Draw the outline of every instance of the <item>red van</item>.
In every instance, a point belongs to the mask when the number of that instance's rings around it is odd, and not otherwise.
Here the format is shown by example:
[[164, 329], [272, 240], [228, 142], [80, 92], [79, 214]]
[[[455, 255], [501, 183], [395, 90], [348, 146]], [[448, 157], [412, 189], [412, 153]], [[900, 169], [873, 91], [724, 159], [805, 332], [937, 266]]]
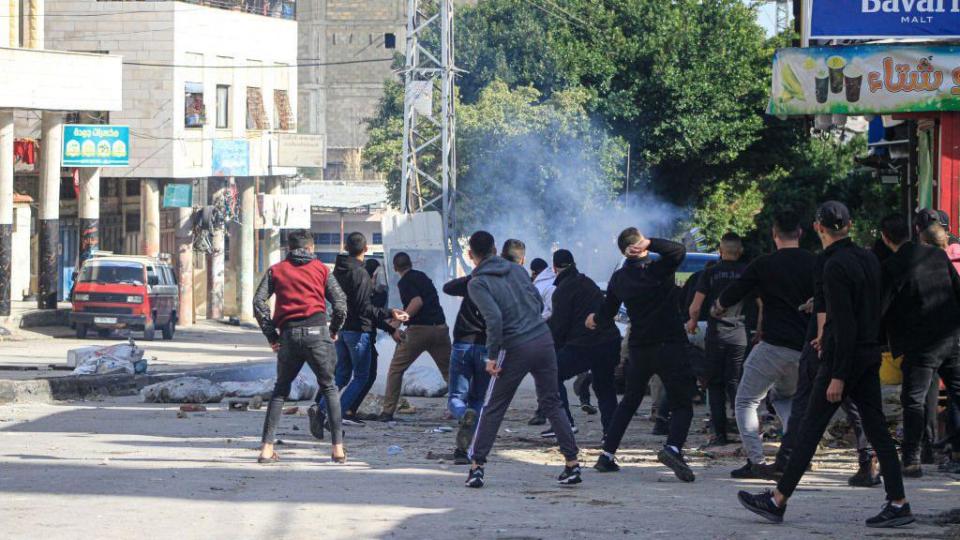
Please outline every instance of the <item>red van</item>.
[[169, 340], [173, 338], [179, 309], [179, 288], [172, 268], [165, 262], [148, 256], [94, 256], [84, 263], [76, 279], [72, 295], [73, 308], [70, 317], [79, 339], [85, 338], [89, 329], [94, 329], [104, 338], [112, 329], [127, 328], [143, 331], [144, 339], [153, 341], [156, 329], [161, 330], [163, 338]]

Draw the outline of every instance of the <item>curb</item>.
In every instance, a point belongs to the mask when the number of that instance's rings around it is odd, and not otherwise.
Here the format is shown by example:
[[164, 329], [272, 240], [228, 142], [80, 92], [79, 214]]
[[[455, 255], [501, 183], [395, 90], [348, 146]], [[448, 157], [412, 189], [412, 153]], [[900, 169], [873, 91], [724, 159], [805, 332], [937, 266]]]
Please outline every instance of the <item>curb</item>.
[[129, 375], [125, 374], [103, 375], [72, 375], [60, 377], [51, 377], [28, 380], [0, 380], [0, 404], [17, 403], [48, 403], [67, 400], [76, 400], [106, 395], [113, 396], [134, 395], [145, 386], [184, 376], [193, 376], [208, 379], [214, 382], [237, 381], [251, 381], [275, 376], [275, 361], [252, 361], [247, 363], [222, 367], [193, 369], [176, 372], [164, 372], [152, 374]]

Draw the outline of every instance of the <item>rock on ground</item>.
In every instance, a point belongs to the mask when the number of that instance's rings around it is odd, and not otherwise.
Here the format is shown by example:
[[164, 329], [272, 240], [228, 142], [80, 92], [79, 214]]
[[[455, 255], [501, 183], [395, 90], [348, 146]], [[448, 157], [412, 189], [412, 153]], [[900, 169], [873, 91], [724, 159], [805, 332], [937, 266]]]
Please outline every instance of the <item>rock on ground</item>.
[[403, 381], [401, 389], [401, 394], [405, 396], [422, 397], [440, 397], [446, 395], [448, 387], [438, 369], [432, 366], [412, 366], [404, 375]]
[[141, 395], [144, 401], [150, 403], [217, 403], [221, 401], [225, 394], [223, 387], [206, 379], [195, 377], [182, 377], [147, 386], [141, 390]]

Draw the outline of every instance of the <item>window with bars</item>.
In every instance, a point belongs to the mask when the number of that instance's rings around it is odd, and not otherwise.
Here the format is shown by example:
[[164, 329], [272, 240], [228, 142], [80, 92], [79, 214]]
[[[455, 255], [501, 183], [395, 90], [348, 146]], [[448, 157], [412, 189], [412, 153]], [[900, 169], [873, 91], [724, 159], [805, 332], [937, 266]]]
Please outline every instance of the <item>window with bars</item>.
[[292, 109], [287, 90], [274, 90], [274, 129], [283, 130], [292, 130]]
[[256, 87], [247, 87], [247, 115], [246, 128], [250, 130], [263, 130], [269, 127], [264, 107], [261, 89]]

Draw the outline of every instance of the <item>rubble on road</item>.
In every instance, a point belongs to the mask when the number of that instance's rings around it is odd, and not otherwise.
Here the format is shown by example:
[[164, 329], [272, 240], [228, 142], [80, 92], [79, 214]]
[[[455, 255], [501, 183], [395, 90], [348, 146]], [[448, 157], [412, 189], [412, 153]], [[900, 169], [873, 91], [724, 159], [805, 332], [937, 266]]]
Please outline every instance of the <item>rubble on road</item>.
[[[357, 411], [356, 411], [359, 416], [377, 416], [382, 412], [384, 396], [371, 393], [367, 395]], [[398, 405], [398, 412], [413, 409], [409, 401], [404, 398], [401, 398]]]
[[125, 343], [120, 343], [109, 346], [88, 346], [68, 351], [67, 360], [67, 365], [74, 368], [73, 373], [77, 375], [112, 374], [122, 373], [131, 374], [145, 373], [147, 369], [147, 361], [143, 358], [144, 350], [136, 345], [132, 338]]
[[292, 401], [306, 401], [313, 400], [319, 390], [319, 385], [313, 373], [308, 371], [301, 371], [294, 380], [291, 386], [291, 390], [287, 400]]
[[448, 384], [444, 380], [440, 372], [434, 366], [415, 366], [409, 369], [404, 375], [401, 390], [401, 394], [405, 396], [422, 397], [442, 397], [446, 395], [448, 388]]
[[218, 383], [224, 389], [226, 397], [250, 398], [257, 396], [263, 399], [269, 399], [272, 393], [273, 387], [275, 383], [275, 379], [261, 379], [256, 381], [238, 382], [234, 381]]
[[206, 379], [188, 376], [178, 378], [144, 387], [141, 392], [144, 402], [153, 403], [218, 403], [224, 398], [224, 391], [221, 386]]

